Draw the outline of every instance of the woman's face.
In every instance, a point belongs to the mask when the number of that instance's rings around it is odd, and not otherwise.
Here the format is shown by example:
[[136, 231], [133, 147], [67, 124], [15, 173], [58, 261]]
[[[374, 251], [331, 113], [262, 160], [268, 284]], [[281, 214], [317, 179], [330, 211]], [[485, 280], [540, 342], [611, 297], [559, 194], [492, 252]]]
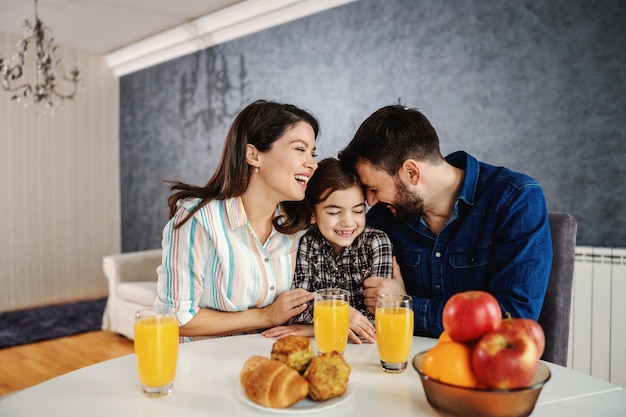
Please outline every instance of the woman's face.
[[317, 163], [314, 158], [316, 149], [315, 133], [312, 127], [306, 122], [298, 122], [290, 128], [278, 139], [274, 143], [269, 151], [259, 154], [259, 176], [268, 188], [267, 192], [275, 194], [277, 202], [288, 201], [299, 201], [304, 199], [307, 184], [313, 173], [317, 167]]
[[344, 248], [352, 244], [355, 239], [362, 233], [365, 227], [366, 217], [365, 199], [361, 188], [356, 185], [344, 190], [337, 190], [333, 192], [322, 202], [315, 205], [312, 219], [312, 223], [316, 223], [321, 233], [333, 248], [334, 254], [336, 257], [342, 252]]

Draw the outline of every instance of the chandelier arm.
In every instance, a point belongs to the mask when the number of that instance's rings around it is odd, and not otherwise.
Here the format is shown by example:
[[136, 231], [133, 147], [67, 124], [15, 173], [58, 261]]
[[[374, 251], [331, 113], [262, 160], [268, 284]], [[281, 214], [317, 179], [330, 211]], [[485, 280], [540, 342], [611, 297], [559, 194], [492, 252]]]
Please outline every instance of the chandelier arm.
[[[9, 62], [0, 56], [0, 80], [3, 90], [12, 94], [11, 100], [20, 101], [31, 101], [35, 103], [43, 103], [47, 106], [53, 106], [61, 103], [65, 100], [74, 98], [78, 91], [78, 87], [81, 80], [78, 68], [72, 69], [70, 77], [64, 72], [60, 59], [56, 58], [57, 49], [51, 29], [38, 18], [38, 11], [37, 0], [34, 0], [35, 6], [35, 18], [33, 26], [27, 19], [24, 23], [23, 38], [16, 46], [17, 50]], [[30, 44], [35, 45], [33, 54], [35, 83], [31, 84], [24, 80], [27, 74], [25, 70], [27, 51]], [[69, 87], [69, 93], [59, 92], [58, 87], [58, 81], [64, 81]], [[15, 87], [14, 83], [21, 83]]]

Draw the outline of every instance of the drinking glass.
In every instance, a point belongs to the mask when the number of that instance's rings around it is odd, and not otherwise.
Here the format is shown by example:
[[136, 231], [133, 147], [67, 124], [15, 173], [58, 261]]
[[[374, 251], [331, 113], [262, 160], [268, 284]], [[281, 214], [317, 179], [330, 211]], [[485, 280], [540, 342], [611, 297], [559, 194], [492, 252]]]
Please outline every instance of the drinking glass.
[[336, 351], [343, 354], [347, 344], [349, 327], [350, 311], [350, 307], [348, 301], [348, 291], [336, 288], [324, 288], [316, 291], [314, 303], [314, 330], [316, 343], [319, 355]]
[[174, 309], [161, 309], [157, 310], [148, 308], [136, 311], [134, 333], [134, 345], [139, 377], [145, 395], [149, 397], [159, 397], [169, 395], [172, 391], [176, 371], [179, 339], [179, 327]]
[[375, 315], [376, 339], [381, 367], [385, 372], [394, 373], [400, 373], [405, 371], [410, 354], [413, 336], [414, 322], [414, 314], [412, 310], [412, 297], [407, 295], [393, 294], [384, 294], [377, 297]]

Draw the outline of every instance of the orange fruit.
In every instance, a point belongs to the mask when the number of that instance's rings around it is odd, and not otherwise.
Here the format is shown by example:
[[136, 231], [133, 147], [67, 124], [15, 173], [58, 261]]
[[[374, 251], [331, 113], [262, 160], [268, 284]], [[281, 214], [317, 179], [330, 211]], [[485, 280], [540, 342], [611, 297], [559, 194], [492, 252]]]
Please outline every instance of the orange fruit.
[[423, 373], [433, 379], [450, 384], [466, 387], [477, 387], [477, 381], [472, 369], [471, 362], [472, 352], [471, 348], [459, 342], [450, 341], [437, 344], [426, 353], [423, 359], [422, 366]]
[[453, 341], [448, 334], [444, 329], [438, 338], [438, 342], [437, 343], [449, 342]]

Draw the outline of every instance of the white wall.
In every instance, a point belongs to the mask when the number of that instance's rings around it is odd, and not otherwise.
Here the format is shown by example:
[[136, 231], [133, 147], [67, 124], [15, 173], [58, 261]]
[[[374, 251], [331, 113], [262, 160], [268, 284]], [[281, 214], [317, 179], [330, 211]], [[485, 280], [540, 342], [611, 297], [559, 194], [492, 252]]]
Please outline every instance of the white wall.
[[[59, 45], [59, 52], [68, 66], [78, 65], [83, 81], [78, 99], [67, 102], [53, 113], [43, 114], [35, 106], [27, 107], [9, 102], [9, 94], [0, 89], [0, 289], [0, 312], [36, 306], [104, 297], [107, 293], [106, 281], [102, 273], [102, 256], [120, 251], [119, 142], [119, 103], [118, 80], [100, 55]], [[14, 54], [18, 36], [0, 32], [0, 56], [6, 59]]]

